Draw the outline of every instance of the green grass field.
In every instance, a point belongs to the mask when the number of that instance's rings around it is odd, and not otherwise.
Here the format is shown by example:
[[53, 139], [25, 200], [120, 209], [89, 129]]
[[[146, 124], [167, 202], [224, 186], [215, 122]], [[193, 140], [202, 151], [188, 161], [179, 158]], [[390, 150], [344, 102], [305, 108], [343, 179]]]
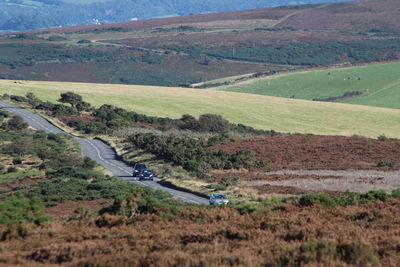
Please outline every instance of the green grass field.
[[340, 102], [391, 108], [400, 108], [400, 62], [392, 62], [394, 63], [375, 64], [364, 66], [341, 68], [334, 68], [319, 70], [312, 70], [283, 74], [251, 80], [233, 85], [226, 86], [215, 88], [218, 90], [284, 97], [288, 98], [305, 99], [309, 100], [340, 96], [347, 92], [357, 91], [365, 93], [360, 97], [345, 100]]
[[33, 92], [41, 99], [56, 102], [61, 92], [73, 91], [82, 95], [85, 100], [97, 106], [107, 103], [150, 115], [163, 116], [177, 118], [184, 114], [191, 114], [196, 116], [206, 113], [215, 113], [223, 116], [232, 122], [241, 123], [261, 129], [273, 129], [277, 131], [295, 133], [295, 132], [331, 135], [360, 135], [374, 137], [381, 135], [400, 138], [400, 110], [334, 103], [317, 102], [240, 93], [181, 88], [140, 86], [108, 84], [18, 81], [0, 80], [0, 94], [8, 93], [10, 89], [11, 94], [24, 95], [28, 92]]

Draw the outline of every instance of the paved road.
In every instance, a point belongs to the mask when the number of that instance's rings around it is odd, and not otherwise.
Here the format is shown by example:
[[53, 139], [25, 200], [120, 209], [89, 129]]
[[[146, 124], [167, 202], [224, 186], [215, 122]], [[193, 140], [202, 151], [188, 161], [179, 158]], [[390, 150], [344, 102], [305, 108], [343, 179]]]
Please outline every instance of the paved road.
[[[97, 139], [88, 139], [77, 137], [73, 137], [80, 145], [84, 155], [96, 161], [110, 171], [116, 176], [120, 177], [128, 181], [151, 187], [155, 189], [162, 190], [168, 192], [176, 197], [188, 202], [196, 204], [208, 204], [208, 200], [204, 198], [191, 194], [172, 189], [162, 186], [155, 181], [149, 181], [143, 182], [134, 180], [132, 176], [132, 168], [119, 159], [113, 148], [102, 141]], [[4, 102], [0, 102], [0, 108], [3, 108], [8, 111], [19, 115], [33, 128], [37, 130], [42, 130], [48, 133], [63, 133], [64, 131], [50, 123], [45, 119], [22, 108]]]

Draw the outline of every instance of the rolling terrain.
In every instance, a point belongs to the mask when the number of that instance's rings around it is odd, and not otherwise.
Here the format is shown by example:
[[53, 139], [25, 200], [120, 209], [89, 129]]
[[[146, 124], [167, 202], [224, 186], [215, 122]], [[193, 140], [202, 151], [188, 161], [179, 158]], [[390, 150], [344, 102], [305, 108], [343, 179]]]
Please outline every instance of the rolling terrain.
[[284, 5], [305, 4], [309, 4], [325, 2], [339, 2], [347, 0], [308, 0], [304, 1], [294, 0], [254, 0], [245, 2], [236, 0], [232, 1], [205, 1], [199, 2], [191, 0], [187, 1], [177, 0], [161, 1], [149, 0], [151, 1], [113, 0], [4, 0], [0, 0], [0, 31], [16, 31], [65, 26], [94, 24], [118, 22], [123, 21], [129, 21], [133, 18], [140, 19], [174, 16], [215, 12], [231, 11], [263, 7], [270, 7]]
[[[261, 78], [249, 79], [249, 80], [215, 88], [217, 90], [247, 93], [301, 99], [326, 101], [347, 103], [392, 108], [400, 108], [400, 80], [398, 75], [400, 68], [400, 62], [391, 62], [393, 63], [373, 64], [365, 66], [361, 66], [338, 68], [339, 67], [279, 74]], [[225, 82], [220, 79], [220, 83]]]
[[[169, 86], [187, 86], [191, 84], [242, 74], [284, 71], [340, 64], [355, 64], [395, 60], [399, 59], [400, 44], [399, 27], [396, 19], [399, 15], [398, 1], [390, 0], [378, 1], [368, 1], [281, 7], [222, 13], [215, 13], [158, 19], [144, 20], [122, 23], [48, 29], [39, 31], [0, 35], [0, 78], [8, 79], [133, 84]], [[326, 24], [325, 19], [331, 22], [336, 20], [342, 22]]]
[[328, 135], [361, 135], [375, 138], [381, 135], [389, 137], [400, 137], [400, 126], [396, 122], [400, 117], [400, 111], [396, 109], [380, 108], [336, 103], [314, 102], [308, 101], [230, 92], [221, 92], [209, 90], [187, 89], [178, 88], [100, 84], [21, 81], [0, 80], [0, 94], [10, 93], [17, 95], [24, 95], [28, 92], [33, 92], [41, 99], [56, 102], [61, 92], [72, 91], [82, 95], [85, 100], [96, 106], [104, 104], [109, 104], [149, 115], [178, 118], [185, 114], [190, 114], [196, 116], [207, 113], [213, 113], [222, 115], [231, 122], [242, 123], [257, 128], [282, 132], [323, 134]]

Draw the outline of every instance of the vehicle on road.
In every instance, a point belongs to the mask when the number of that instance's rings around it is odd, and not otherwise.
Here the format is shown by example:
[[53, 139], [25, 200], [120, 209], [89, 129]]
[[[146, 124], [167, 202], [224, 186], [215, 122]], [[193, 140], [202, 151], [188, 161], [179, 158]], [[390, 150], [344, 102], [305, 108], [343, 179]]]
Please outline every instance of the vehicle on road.
[[229, 199], [228, 198], [225, 194], [221, 193], [213, 193], [210, 195], [209, 204], [212, 205], [225, 205], [229, 203]]
[[142, 169], [139, 174], [139, 180], [148, 180], [153, 181], [154, 179], [154, 174], [152, 170], [145, 168], [147, 169]]
[[137, 163], [135, 163], [133, 167], [133, 177], [139, 177], [139, 175], [141, 171], [141, 170], [146, 169], [147, 169], [147, 166], [143, 164]]

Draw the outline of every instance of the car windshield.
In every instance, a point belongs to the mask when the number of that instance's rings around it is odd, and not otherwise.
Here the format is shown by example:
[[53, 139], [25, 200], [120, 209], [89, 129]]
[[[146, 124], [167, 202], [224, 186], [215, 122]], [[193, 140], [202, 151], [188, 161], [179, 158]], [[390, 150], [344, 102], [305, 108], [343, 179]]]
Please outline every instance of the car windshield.
[[142, 170], [142, 173], [145, 174], [151, 174], [151, 171], [149, 170]]
[[140, 164], [138, 164], [133, 167], [136, 169], [145, 169], [146, 167], [147, 166]]
[[218, 199], [226, 199], [228, 198], [224, 195], [215, 195], [214, 197]]

